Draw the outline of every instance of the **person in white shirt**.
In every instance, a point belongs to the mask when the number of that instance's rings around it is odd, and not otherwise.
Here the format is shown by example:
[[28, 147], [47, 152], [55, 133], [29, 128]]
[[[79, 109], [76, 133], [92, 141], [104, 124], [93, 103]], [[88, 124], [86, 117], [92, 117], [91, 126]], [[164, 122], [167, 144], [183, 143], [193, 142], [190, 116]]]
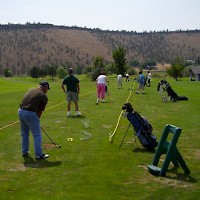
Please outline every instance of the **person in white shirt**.
[[122, 90], [122, 79], [123, 77], [120, 73], [117, 77], [117, 86], [119, 90], [121, 88]]
[[147, 73], [147, 83], [150, 88], [151, 85], [151, 74], [149, 70]]
[[126, 82], [129, 82], [129, 74], [127, 72], [126, 77]]
[[103, 102], [105, 102], [105, 90], [106, 82], [110, 82], [107, 80], [107, 77], [103, 71], [97, 78], [96, 80], [97, 94], [97, 99], [96, 104], [98, 104], [101, 98], [102, 103]]

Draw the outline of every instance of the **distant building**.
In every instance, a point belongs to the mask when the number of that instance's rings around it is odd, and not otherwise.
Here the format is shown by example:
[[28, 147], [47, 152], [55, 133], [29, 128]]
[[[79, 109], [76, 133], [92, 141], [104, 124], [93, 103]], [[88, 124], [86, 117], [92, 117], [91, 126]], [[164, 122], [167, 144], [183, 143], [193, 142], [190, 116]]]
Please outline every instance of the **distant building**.
[[[200, 66], [190, 66], [190, 80], [193, 81], [200, 81]], [[194, 76], [194, 80], [193, 78]]]
[[195, 63], [196, 62], [192, 60], [188, 60], [185, 62], [189, 65], [194, 65]]

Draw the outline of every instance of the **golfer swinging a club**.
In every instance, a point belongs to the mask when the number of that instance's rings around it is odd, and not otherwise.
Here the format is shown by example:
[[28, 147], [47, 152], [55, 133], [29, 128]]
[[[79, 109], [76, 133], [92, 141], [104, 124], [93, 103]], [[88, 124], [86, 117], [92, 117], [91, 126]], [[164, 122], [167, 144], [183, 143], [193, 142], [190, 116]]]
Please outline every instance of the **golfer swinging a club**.
[[41, 81], [39, 84], [38, 88], [33, 88], [29, 90], [28, 91], [25, 95], [20, 105], [20, 107], [18, 111], [18, 114], [20, 122], [22, 141], [22, 156], [25, 157], [29, 155], [29, 131], [31, 131], [34, 139], [35, 159], [44, 159], [49, 157], [49, 155], [48, 154], [44, 154], [42, 150], [42, 138], [40, 128], [40, 118], [45, 108], [48, 101], [48, 97], [46, 95], [47, 91], [51, 88], [49, 88], [49, 83], [45, 81]]

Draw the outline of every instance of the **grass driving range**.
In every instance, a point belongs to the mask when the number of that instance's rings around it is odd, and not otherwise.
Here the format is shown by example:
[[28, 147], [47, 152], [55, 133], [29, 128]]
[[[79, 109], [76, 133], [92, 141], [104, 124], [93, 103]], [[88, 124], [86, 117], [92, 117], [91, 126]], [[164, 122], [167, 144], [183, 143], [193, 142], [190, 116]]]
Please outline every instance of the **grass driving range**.
[[[32, 134], [30, 137], [30, 157], [25, 159], [21, 155], [21, 138], [17, 112], [19, 104], [25, 93], [31, 87], [36, 87], [40, 80], [22, 77], [0, 78], [0, 173], [0, 199], [5, 200], [9, 199], [30, 200], [56, 199], [75, 200], [168, 200], [174, 199], [189, 200], [200, 199], [200, 147], [200, 133], [199, 129], [200, 115], [199, 92], [200, 82], [191, 82], [186, 78], [179, 81], [172, 79], [167, 79], [172, 88], [180, 95], [184, 95], [189, 97], [188, 101], [169, 102], [163, 103], [157, 89], [157, 85], [160, 79], [153, 79], [152, 87], [145, 87], [145, 94], [135, 94], [137, 84], [134, 85], [134, 89], [130, 91], [134, 82], [123, 82], [123, 89], [117, 89], [115, 76], [109, 77], [110, 83], [108, 87], [110, 94], [107, 98], [107, 102], [96, 105], [96, 92], [95, 83], [84, 76], [78, 76], [80, 81], [80, 100], [79, 105], [82, 116], [67, 118], [65, 95], [60, 86], [62, 80], [45, 78], [50, 84], [51, 90], [47, 93], [49, 100], [47, 107], [41, 118], [41, 126], [55, 142], [62, 146], [59, 150], [52, 145], [47, 136], [43, 132], [43, 146], [44, 152], [50, 155], [49, 159], [36, 161], [34, 157]], [[129, 101], [138, 112], [149, 120], [154, 129], [153, 133], [160, 139], [165, 125], [170, 124], [180, 127], [182, 131], [177, 146], [191, 172], [189, 176], [184, 174], [182, 168], [174, 169], [171, 163], [165, 177], [154, 176], [147, 170], [147, 165], [151, 164], [154, 154], [146, 151], [140, 144], [138, 139], [134, 140], [132, 126], [129, 130], [121, 148], [119, 146], [129, 124], [126, 118], [121, 117], [112, 145], [109, 141], [109, 136], [115, 129], [121, 110], [122, 106], [130, 95]], [[164, 156], [160, 161], [162, 166]]]

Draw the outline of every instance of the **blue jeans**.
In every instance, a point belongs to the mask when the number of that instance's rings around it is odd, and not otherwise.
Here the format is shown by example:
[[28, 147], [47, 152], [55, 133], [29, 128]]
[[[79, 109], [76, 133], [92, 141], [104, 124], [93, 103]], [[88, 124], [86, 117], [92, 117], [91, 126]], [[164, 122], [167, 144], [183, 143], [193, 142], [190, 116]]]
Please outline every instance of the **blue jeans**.
[[22, 154], [28, 154], [29, 150], [29, 133], [31, 130], [34, 140], [34, 144], [35, 156], [38, 157], [42, 155], [43, 154], [42, 149], [42, 139], [40, 127], [40, 120], [36, 113], [31, 111], [28, 111], [20, 109], [18, 111], [18, 115], [19, 117], [21, 130], [22, 142], [22, 150], [21, 148]]

